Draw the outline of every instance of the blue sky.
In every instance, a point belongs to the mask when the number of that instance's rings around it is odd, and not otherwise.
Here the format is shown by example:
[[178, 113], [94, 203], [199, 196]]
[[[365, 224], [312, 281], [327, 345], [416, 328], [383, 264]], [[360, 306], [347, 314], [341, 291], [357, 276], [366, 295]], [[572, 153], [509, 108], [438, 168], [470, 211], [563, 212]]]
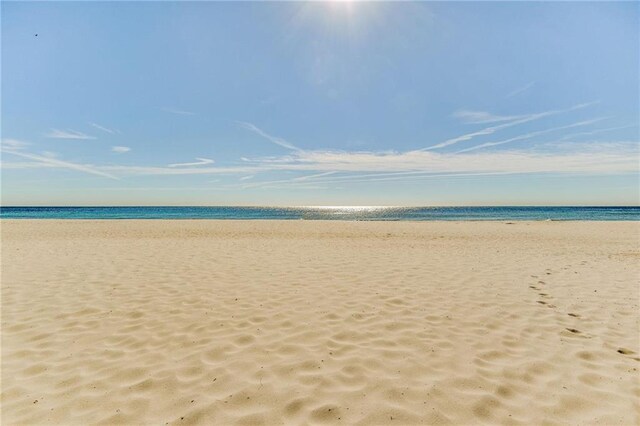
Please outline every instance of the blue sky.
[[639, 204], [639, 36], [639, 4], [554, 2], [367, 3], [355, 2], [188, 2], [2, 2], [2, 203], [9, 205], [473, 205]]

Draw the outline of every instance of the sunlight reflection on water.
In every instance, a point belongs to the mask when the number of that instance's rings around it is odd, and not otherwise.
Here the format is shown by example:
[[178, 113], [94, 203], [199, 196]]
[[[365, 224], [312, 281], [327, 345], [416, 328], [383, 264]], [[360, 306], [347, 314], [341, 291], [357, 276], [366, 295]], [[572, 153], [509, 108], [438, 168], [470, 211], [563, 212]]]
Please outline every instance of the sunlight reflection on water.
[[213, 206], [206, 207], [154, 206], [125, 206], [121, 207], [0, 207], [0, 218], [37, 219], [182, 219], [289, 220], [374, 220], [397, 221], [454, 220], [635, 220], [640, 220], [640, 207], [410, 207], [388, 206], [318, 206], [296, 207], [247, 207]]

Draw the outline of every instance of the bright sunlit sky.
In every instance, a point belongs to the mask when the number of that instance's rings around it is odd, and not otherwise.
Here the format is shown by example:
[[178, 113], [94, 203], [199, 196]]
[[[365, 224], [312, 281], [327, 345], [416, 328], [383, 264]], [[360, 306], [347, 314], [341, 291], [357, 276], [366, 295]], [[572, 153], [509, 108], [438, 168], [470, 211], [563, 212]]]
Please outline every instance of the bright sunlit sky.
[[627, 205], [639, 204], [639, 3], [510, 2], [500, 3], [367, 3], [355, 2], [207, 2], [2, 2], [2, 201], [4, 205]]

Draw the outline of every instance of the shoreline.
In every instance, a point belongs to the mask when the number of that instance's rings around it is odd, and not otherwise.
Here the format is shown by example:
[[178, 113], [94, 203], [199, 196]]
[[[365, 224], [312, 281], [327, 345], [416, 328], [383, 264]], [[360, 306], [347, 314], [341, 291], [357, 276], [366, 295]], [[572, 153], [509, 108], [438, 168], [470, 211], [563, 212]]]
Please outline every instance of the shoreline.
[[299, 221], [308, 222], [341, 223], [363, 222], [384, 223], [393, 223], [397, 222], [418, 223], [432, 222], [443, 223], [462, 223], [471, 222], [494, 223], [503, 223], [507, 222], [522, 223], [564, 222], [573, 223], [640, 223], [640, 219], [636, 220], [630, 219], [615, 219], [607, 220], [597, 219], [593, 220], [587, 219], [541, 219], [537, 220], [527, 219], [432, 219], [417, 220], [397, 219], [382, 220], [378, 219], [304, 219], [300, 218], [288, 219], [258, 219], [218, 218], [107, 218], [101, 219], [87, 218], [0, 218], [0, 222], [11, 221], [73, 221], [96, 222], [123, 221], [174, 221], [178, 222], [187, 221], [210, 221], [214, 222], [218, 221], [229, 222], [295, 222]]

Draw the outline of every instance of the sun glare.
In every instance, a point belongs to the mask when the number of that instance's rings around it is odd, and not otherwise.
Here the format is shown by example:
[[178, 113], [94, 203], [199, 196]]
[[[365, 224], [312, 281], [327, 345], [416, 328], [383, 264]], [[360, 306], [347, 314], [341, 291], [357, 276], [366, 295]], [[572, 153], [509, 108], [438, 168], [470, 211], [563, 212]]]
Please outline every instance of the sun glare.
[[353, 10], [356, 2], [355, 0], [329, 0], [328, 3], [331, 6], [332, 10], [338, 11], [342, 11], [346, 12], [350, 14]]

